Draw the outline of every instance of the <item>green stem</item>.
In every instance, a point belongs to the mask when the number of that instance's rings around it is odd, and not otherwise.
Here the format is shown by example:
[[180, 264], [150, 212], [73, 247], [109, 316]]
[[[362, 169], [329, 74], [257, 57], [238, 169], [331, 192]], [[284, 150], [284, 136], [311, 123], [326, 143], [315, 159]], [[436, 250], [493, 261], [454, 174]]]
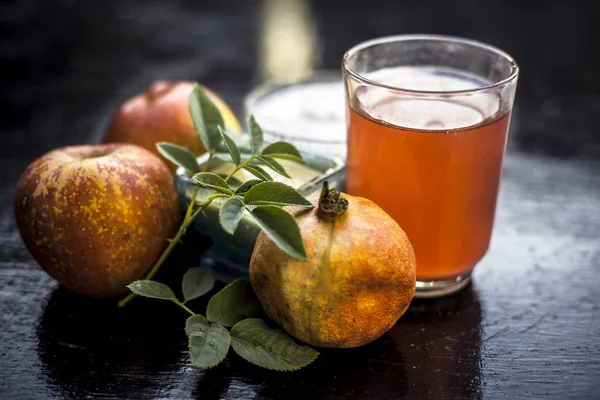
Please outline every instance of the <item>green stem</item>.
[[180, 307], [190, 314], [192, 315], [196, 315], [196, 314], [181, 302], [180, 302], [177, 300], [172, 300], [172, 302]]
[[[197, 183], [190, 202], [189, 202], [184, 221], [188, 220], [188, 218], [190, 218], [193, 208], [195, 205], [197, 195], [199, 190], [201, 186], [199, 183]], [[214, 150], [210, 150], [208, 160], [204, 164], [202, 170], [205, 173], [208, 168], [208, 166], [210, 162], [214, 156], [215, 153]], [[185, 229], [184, 232], [185, 234]]]
[[[149, 280], [155, 275], [171, 253], [176, 245], [181, 239], [188, 227], [203, 210], [211, 204], [213, 200], [219, 197], [230, 197], [224, 194], [217, 193], [208, 197], [206, 201], [188, 217], [186, 216], [175, 237], [171, 241], [160, 257], [153, 266], [144, 279]], [[131, 292], [118, 303], [118, 306], [122, 308], [131, 300], [136, 297], [135, 293]], [[195, 204], [195, 196], [191, 201]]]
[[199, 214], [201, 212], [217, 198], [224, 197], [225, 197], [229, 198], [230, 196], [225, 194], [219, 193], [215, 193], [207, 198], [206, 202], [193, 213], [187, 223], [184, 221], [185, 228], [187, 228], [195, 219]]
[[184, 220], [185, 221], [190, 218], [193, 208], [194, 207], [197, 195], [200, 188], [200, 184], [196, 184], [196, 186], [190, 201], [185, 215]]
[[238, 172], [244, 167], [250, 163], [255, 157], [253, 154], [250, 158], [239, 165], [223, 180], [226, 182], [227, 182]]

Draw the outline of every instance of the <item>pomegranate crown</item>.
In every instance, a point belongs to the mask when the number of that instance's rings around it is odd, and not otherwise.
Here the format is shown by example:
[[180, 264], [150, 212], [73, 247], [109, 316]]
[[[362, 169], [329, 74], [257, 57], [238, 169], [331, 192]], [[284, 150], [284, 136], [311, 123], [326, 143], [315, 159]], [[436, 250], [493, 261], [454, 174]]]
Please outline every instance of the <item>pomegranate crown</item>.
[[319, 199], [317, 213], [318, 217], [327, 222], [332, 222], [339, 216], [346, 212], [348, 208], [348, 203], [347, 199], [343, 198], [338, 190], [334, 189], [329, 189], [328, 183], [326, 180], [323, 185]]

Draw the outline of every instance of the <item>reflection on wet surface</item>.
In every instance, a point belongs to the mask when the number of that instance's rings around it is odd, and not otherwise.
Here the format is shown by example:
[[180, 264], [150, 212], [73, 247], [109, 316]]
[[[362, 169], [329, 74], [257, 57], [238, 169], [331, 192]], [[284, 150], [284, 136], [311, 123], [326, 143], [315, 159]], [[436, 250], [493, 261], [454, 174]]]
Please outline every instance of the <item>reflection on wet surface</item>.
[[186, 347], [185, 337], [182, 333], [186, 314], [174, 312], [172, 305], [165, 302], [149, 302], [135, 301], [127, 310], [121, 310], [116, 307], [114, 300], [98, 301], [86, 300], [59, 287], [52, 295], [43, 313], [37, 329], [38, 341], [38, 354], [49, 387], [59, 396], [69, 393], [80, 399], [93, 392], [116, 395], [120, 393], [155, 391], [162, 383], [158, 377], [166, 371], [178, 369], [181, 353]]
[[[390, 331], [378, 340], [364, 347], [348, 350], [324, 349], [313, 367], [298, 371], [291, 375], [251, 368], [241, 359], [230, 355], [230, 362], [206, 373], [200, 379], [195, 393], [200, 394], [213, 389], [215, 382], [225, 391], [235, 387], [245, 387], [262, 398], [310, 398], [355, 396], [361, 398], [387, 398], [391, 393], [400, 398], [404, 396], [418, 398], [477, 398], [481, 396], [480, 359], [481, 333], [481, 307], [476, 291], [469, 287], [459, 295], [438, 301], [414, 301], [408, 311]], [[457, 374], [446, 374], [441, 371], [455, 370]]]
[[[384, 398], [391, 392], [399, 395], [472, 398], [480, 396], [480, 373], [481, 311], [477, 293], [470, 287], [459, 295], [440, 301], [415, 301], [394, 328], [380, 339], [364, 347], [349, 350], [323, 349], [314, 366], [289, 374], [264, 370], [249, 364], [231, 352], [225, 362], [216, 368], [203, 371], [191, 367], [188, 362], [187, 343], [183, 330], [186, 315], [176, 310], [167, 302], [145, 300], [133, 302], [125, 311], [117, 309], [112, 300], [101, 301], [85, 300], [61, 288], [53, 293], [43, 313], [37, 329], [38, 344], [37, 351], [47, 385], [56, 396], [72, 395], [79, 398], [94, 393], [114, 395], [137, 392], [189, 396], [191, 391], [199, 397], [217, 399], [224, 395], [244, 394], [243, 398], [252, 398], [251, 394], [266, 398], [306, 398], [325, 396], [342, 396], [349, 393], [370, 398]], [[187, 380], [186, 384], [166, 386], [164, 380]], [[440, 371], [457, 370], [457, 375], [440, 374]], [[203, 310], [205, 305], [200, 302], [194, 309]]]

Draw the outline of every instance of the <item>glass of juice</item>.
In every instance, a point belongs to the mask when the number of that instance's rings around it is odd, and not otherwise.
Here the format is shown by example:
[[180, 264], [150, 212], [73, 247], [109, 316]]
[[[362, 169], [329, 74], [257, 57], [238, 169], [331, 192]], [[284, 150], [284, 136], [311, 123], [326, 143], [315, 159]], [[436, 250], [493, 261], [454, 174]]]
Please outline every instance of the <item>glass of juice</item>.
[[486, 44], [461, 38], [432, 35], [401, 35], [367, 41], [352, 48], [343, 57], [343, 67], [347, 105], [347, 191], [351, 194], [371, 199], [392, 216], [407, 234], [414, 248], [417, 261], [417, 297], [436, 297], [454, 293], [467, 285], [474, 267], [488, 250], [492, 229], [497, 196], [518, 74], [518, 68], [514, 60], [501, 50]]

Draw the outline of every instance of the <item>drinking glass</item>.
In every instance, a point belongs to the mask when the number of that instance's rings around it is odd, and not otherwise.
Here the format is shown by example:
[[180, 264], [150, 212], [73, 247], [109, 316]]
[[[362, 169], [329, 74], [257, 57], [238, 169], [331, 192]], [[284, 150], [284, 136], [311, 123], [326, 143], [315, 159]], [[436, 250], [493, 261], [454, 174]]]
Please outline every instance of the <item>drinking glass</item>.
[[493, 224], [497, 196], [519, 68], [511, 57], [496, 47], [468, 39], [433, 35], [401, 35], [370, 40], [352, 48], [342, 57], [347, 106], [347, 193], [371, 199], [392, 216], [408, 235], [415, 251], [417, 263], [417, 297], [436, 297], [453, 293], [468, 285], [473, 268], [488, 250]]

